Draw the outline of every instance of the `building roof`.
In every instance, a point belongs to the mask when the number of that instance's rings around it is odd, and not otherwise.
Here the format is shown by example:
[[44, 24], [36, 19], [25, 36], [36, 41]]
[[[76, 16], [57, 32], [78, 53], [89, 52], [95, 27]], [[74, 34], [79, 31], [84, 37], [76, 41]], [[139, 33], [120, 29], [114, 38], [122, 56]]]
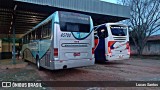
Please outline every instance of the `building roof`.
[[160, 40], [160, 34], [156, 35], [154, 35], [149, 37], [148, 40], [149, 41], [155, 41]]
[[129, 9], [128, 6], [124, 6], [117, 4], [105, 2], [98, 0], [14, 0], [16, 1], [30, 3], [34, 4], [43, 5], [54, 7], [68, 9], [78, 11], [93, 13], [97, 14], [106, 15], [121, 17], [128, 18], [130, 17], [129, 13]]
[[[3, 34], [7, 34], [6, 36], [9, 34], [12, 34], [13, 28], [13, 11], [15, 14], [15, 18], [14, 16], [15, 22], [15, 28], [16, 34], [23, 34], [27, 32], [50, 15], [56, 11], [67, 11], [81, 13], [89, 15], [92, 17], [94, 24], [95, 25], [96, 25], [109, 22], [117, 22], [129, 18], [129, 8], [126, 6], [119, 5], [106, 2], [103, 2], [99, 0], [0, 0], [0, 37], [2, 33]], [[17, 6], [15, 12], [14, 10], [15, 6]]]

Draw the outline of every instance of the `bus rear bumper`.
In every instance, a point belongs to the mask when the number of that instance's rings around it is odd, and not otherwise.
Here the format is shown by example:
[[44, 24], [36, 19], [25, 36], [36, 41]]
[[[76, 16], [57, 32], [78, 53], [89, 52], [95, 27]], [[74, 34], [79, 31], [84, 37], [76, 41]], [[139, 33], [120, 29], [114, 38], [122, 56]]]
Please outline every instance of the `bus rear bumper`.
[[125, 60], [130, 58], [130, 55], [128, 54], [126, 55], [118, 55], [106, 56], [106, 60], [108, 61], [121, 60]]
[[71, 68], [80, 67], [94, 65], [95, 61], [95, 59], [93, 58], [91, 59], [87, 59], [73, 60], [57, 60], [53, 62], [54, 66], [53, 70], [54, 68], [54, 70], [63, 69]]

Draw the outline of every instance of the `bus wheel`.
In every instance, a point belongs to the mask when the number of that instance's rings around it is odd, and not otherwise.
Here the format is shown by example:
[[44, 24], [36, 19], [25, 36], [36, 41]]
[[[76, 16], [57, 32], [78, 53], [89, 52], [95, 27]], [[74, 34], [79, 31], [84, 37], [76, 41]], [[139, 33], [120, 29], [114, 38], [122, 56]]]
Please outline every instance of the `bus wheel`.
[[27, 62], [24, 56], [24, 54], [23, 52], [22, 59], [24, 62]]
[[41, 70], [40, 62], [39, 58], [36, 58], [36, 63], [38, 70]]

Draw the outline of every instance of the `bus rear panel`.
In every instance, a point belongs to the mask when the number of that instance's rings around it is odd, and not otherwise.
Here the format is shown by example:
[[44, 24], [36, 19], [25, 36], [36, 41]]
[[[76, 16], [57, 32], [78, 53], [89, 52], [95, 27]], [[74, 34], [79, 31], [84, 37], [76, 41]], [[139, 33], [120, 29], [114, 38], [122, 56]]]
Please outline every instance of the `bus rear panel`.
[[106, 59], [109, 60], [120, 60], [129, 59], [130, 55], [130, 51], [129, 40], [128, 30], [127, 26], [126, 26], [119, 24], [108, 24], [107, 26], [110, 34], [108, 40], [107, 38], [106, 43], [109, 43], [105, 45], [107, 46], [106, 50], [107, 48], [106, 53]]
[[[42, 67], [53, 70], [69, 68], [72, 68], [84, 66], [93, 65], [95, 60], [94, 57], [93, 49], [94, 45], [94, 36], [92, 31], [93, 25], [93, 23], [91, 17], [87, 15], [69, 12], [59, 11], [57, 11], [50, 16], [45, 20], [35, 27], [33, 29], [30, 33], [28, 33], [24, 36], [24, 40], [29, 40], [23, 45], [23, 49], [24, 59], [28, 60], [35, 63], [41, 67]], [[29, 35], [33, 33], [35, 31], [36, 31], [34, 35], [37, 38], [32, 40], [28, 39]], [[47, 34], [50, 33], [49, 37], [45, 34]]]
[[128, 30], [127, 26], [121, 24], [113, 23], [109, 23], [101, 25], [96, 29], [95, 41], [96, 46], [97, 45], [95, 49], [95, 57], [96, 61], [105, 62], [103, 61], [119, 60], [129, 59], [130, 55], [130, 51], [129, 38]]
[[60, 12], [58, 13], [59, 19], [59, 24], [54, 23], [55, 27], [55, 31], [56, 29], [55, 36], [56, 36], [54, 42], [55, 42], [54, 47], [58, 49], [58, 56], [54, 58], [55, 61], [54, 66], [55, 64], [55, 69], [69, 68], [85, 66], [92, 65], [94, 64], [94, 58], [92, 54], [92, 47], [94, 46], [93, 39], [93, 34], [92, 30], [93, 26], [92, 20], [90, 16], [81, 14], [65, 12]]

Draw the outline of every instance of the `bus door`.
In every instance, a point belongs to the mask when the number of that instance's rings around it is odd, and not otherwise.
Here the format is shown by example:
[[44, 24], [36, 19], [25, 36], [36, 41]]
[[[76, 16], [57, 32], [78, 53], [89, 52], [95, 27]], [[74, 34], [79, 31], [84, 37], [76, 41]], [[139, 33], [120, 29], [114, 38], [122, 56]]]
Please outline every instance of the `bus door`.
[[98, 59], [105, 60], [105, 58], [106, 48], [104, 48], [108, 46], [106, 46], [107, 44], [106, 40], [108, 40], [106, 38], [108, 37], [108, 33], [107, 29], [105, 25], [102, 26], [100, 26], [97, 30], [97, 34], [99, 38], [99, 42], [97, 48], [95, 50], [95, 58]]

